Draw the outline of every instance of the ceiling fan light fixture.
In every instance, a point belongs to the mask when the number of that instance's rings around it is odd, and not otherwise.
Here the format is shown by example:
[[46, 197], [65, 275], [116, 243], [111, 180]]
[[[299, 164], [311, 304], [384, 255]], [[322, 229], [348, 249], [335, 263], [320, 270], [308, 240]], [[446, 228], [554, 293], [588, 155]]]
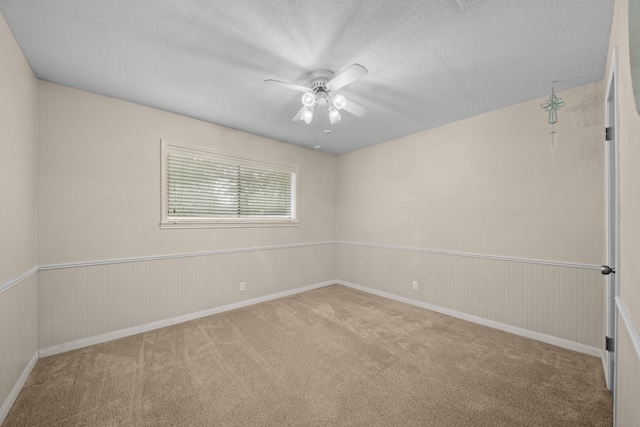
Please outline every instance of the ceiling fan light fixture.
[[346, 99], [343, 95], [334, 92], [367, 74], [367, 69], [359, 64], [354, 64], [336, 75], [330, 70], [316, 70], [309, 73], [307, 86], [270, 79], [265, 79], [263, 84], [274, 85], [298, 91], [303, 93], [301, 98], [302, 106], [291, 120], [295, 122], [302, 121], [310, 125], [313, 120], [315, 106], [320, 106], [323, 111], [326, 105], [330, 123], [335, 124], [340, 123], [342, 118], [339, 110], [343, 110], [357, 117], [361, 117], [367, 112], [366, 108], [352, 101]]
[[334, 107], [338, 110], [340, 110], [346, 106], [346, 99], [343, 95], [339, 94], [337, 94], [332, 97], [332, 103]]
[[341, 120], [341, 116], [337, 109], [335, 107], [331, 106], [330, 106], [328, 110], [329, 110], [329, 117], [331, 124], [336, 124], [340, 122]]
[[307, 124], [310, 124], [312, 120], [313, 116], [313, 108], [311, 107], [306, 107], [302, 113], [301, 115], [301, 119]]
[[307, 92], [302, 95], [302, 104], [306, 107], [313, 107], [316, 103], [316, 97], [313, 93], [309, 92]]

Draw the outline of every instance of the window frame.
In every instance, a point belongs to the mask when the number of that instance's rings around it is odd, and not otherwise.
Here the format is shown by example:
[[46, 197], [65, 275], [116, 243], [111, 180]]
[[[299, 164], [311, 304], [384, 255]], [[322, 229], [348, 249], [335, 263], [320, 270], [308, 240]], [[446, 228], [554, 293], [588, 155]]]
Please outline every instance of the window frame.
[[[299, 196], [298, 192], [299, 184], [298, 165], [273, 163], [242, 156], [227, 154], [211, 148], [183, 144], [161, 139], [161, 220], [160, 229], [181, 228], [205, 228], [228, 227], [271, 227], [294, 226], [299, 225]], [[169, 154], [193, 155], [205, 159], [230, 164], [234, 164], [272, 171], [284, 172], [293, 174], [292, 181], [292, 218], [272, 217], [265, 217], [261, 218], [249, 217], [216, 218], [212, 217], [173, 217], [168, 214], [168, 158]]]

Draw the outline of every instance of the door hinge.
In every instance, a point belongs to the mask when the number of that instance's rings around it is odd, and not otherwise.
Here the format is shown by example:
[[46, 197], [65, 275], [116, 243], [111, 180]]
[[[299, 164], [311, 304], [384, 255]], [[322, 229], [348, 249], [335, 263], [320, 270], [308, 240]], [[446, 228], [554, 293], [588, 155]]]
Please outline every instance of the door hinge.
[[610, 141], [614, 139], [614, 128], [612, 127], [606, 127], [605, 130], [605, 139], [606, 141]]
[[607, 336], [605, 339], [605, 347], [606, 351], [614, 352], [614, 339], [610, 337]]

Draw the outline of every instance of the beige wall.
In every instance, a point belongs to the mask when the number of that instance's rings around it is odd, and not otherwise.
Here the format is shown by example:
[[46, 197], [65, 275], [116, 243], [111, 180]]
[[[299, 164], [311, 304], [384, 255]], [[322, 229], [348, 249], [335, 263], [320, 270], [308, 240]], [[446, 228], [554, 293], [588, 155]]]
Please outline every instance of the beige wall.
[[[340, 280], [408, 298], [421, 302], [540, 334], [561, 339], [584, 345], [570, 347], [596, 356], [602, 350], [604, 331], [604, 313], [602, 277], [598, 270], [495, 259], [459, 256], [390, 248], [366, 246], [342, 243], [338, 245], [336, 256], [337, 275]], [[413, 290], [412, 281], [418, 281], [418, 290]], [[557, 344], [563, 341], [550, 339]]]
[[615, 48], [618, 48], [619, 135], [620, 151], [620, 178], [621, 254], [619, 266], [620, 296], [628, 310], [632, 323], [631, 329], [627, 328], [625, 322], [619, 320], [618, 373], [618, 402], [617, 406], [618, 426], [637, 425], [640, 421], [640, 407], [637, 403], [640, 395], [640, 357], [631, 344], [630, 338], [633, 334], [639, 340], [638, 330], [640, 326], [640, 255], [640, 169], [640, 117], [636, 110], [633, 97], [630, 66], [628, 32], [628, 0], [616, 0], [608, 55], [607, 70], [611, 67]]
[[566, 262], [600, 264], [603, 258], [604, 186], [602, 130], [603, 122], [603, 96], [601, 83], [595, 83], [559, 93], [568, 105], [559, 112], [559, 122], [556, 126], [558, 140], [556, 154], [549, 154], [550, 126], [547, 122], [547, 114], [539, 107], [544, 98], [534, 100], [340, 156], [338, 161], [337, 230], [338, 240]]
[[618, 353], [617, 357], [618, 369], [616, 389], [616, 426], [621, 427], [632, 426], [634, 427], [640, 425], [640, 405], [638, 405], [638, 398], [640, 390], [640, 358], [630, 339], [630, 335], [631, 331], [625, 327], [623, 319], [619, 316], [618, 321], [620, 325], [618, 334], [617, 349]]
[[0, 96], [0, 189], [4, 206], [0, 228], [1, 243], [0, 248], [0, 283], [19, 275], [36, 266], [36, 116], [37, 112], [36, 103], [37, 82], [2, 16], [0, 15]]
[[[306, 286], [321, 284], [335, 279], [334, 266], [334, 244], [240, 252], [181, 258], [161, 259], [45, 270], [40, 272], [39, 281], [40, 288], [39, 325], [40, 348], [44, 349], [113, 332], [200, 312], [289, 291]], [[246, 283], [246, 290], [241, 292], [238, 287], [240, 282]]]
[[37, 82], [1, 14], [0, 17], [0, 193], [3, 205], [0, 224], [0, 423], [8, 407], [7, 400], [21, 375], [38, 349], [37, 320], [37, 273], [17, 282], [14, 279], [32, 270], [37, 265], [36, 254], [36, 96]]
[[[41, 81], [39, 91], [39, 205], [40, 265], [49, 265], [279, 245], [293, 245], [336, 240], [345, 241], [594, 264], [601, 262], [603, 242], [603, 145], [598, 139], [602, 129], [602, 88], [599, 82], [561, 93], [568, 105], [558, 125], [558, 149], [549, 152], [550, 127], [540, 106], [542, 98], [346, 155], [338, 158], [145, 107]], [[376, 258], [374, 252], [343, 244], [332, 258], [333, 245], [286, 248], [285, 263], [272, 251], [146, 262], [58, 268], [40, 272], [40, 346], [47, 347], [139, 325], [336, 278], [410, 297], [429, 303], [598, 348], [603, 334], [603, 294], [598, 271], [569, 267], [553, 267], [451, 256], [448, 280], [436, 280], [437, 256], [415, 263], [416, 255], [405, 250], [386, 250], [384, 256]], [[227, 152], [300, 165], [301, 223], [300, 227], [230, 229], [160, 230], [160, 213], [160, 138], [216, 148]], [[160, 273], [168, 265], [187, 278], [182, 281]], [[421, 283], [419, 296], [407, 292], [413, 279]], [[250, 292], [238, 293], [238, 282], [247, 281]], [[100, 301], [122, 301], [111, 308]], [[493, 129], [502, 126], [506, 130], [494, 136]], [[172, 300], [170, 309], [161, 302]]]
[[16, 395], [14, 388], [25, 371], [31, 360], [36, 355], [39, 348], [38, 337], [38, 282], [36, 273], [10, 288], [0, 292], [0, 424], [9, 408], [9, 398], [15, 399]]
[[[604, 214], [603, 85], [595, 83], [559, 93], [568, 104], [559, 114], [557, 151], [549, 153], [549, 126], [538, 99], [338, 157], [339, 158], [141, 106], [45, 82], [37, 82], [3, 20], [0, 24], [0, 150], [0, 193], [12, 204], [1, 224], [0, 285], [36, 266], [281, 245], [288, 248], [182, 258], [46, 269], [0, 293], [0, 405], [4, 402], [37, 349], [196, 311], [337, 278], [597, 347], [602, 324], [603, 295], [596, 290], [601, 279], [588, 269], [421, 253], [403, 249], [414, 248], [597, 265], [604, 259]], [[228, 229], [160, 230], [160, 138], [300, 166], [300, 227]], [[633, 138], [640, 134], [640, 121], [631, 98], [626, 21], [627, 0], [617, 0], [610, 46], [620, 45], [622, 256], [621, 267], [622, 295], [637, 326], [640, 318], [640, 221], [639, 172], [640, 148]], [[640, 394], [637, 355], [626, 336], [619, 343], [619, 420], [637, 420], [640, 415], [632, 397]], [[389, 250], [352, 244], [316, 245], [312, 243], [335, 240], [398, 246]], [[421, 282], [416, 296], [409, 288], [411, 279]], [[236, 282], [247, 280], [247, 292], [239, 293]], [[480, 282], [466, 280], [475, 272]]]
[[[326, 154], [150, 108], [46, 82], [39, 82], [38, 203], [39, 263], [43, 265], [155, 255], [174, 254], [234, 248], [244, 248], [335, 240], [334, 194], [335, 156]], [[273, 162], [298, 164], [299, 168], [300, 227], [178, 229], [160, 230], [160, 138], [183, 143], [214, 148], [227, 153], [253, 157]]]
[[[593, 355], [603, 348], [605, 295], [602, 277], [594, 267], [604, 261], [604, 201], [603, 86], [598, 82], [558, 93], [567, 104], [559, 113], [556, 150], [550, 150], [551, 125], [547, 124], [547, 114], [539, 106], [546, 98], [537, 99], [347, 154], [338, 158], [337, 238], [340, 242], [336, 264], [338, 278], [359, 285], [411, 298], [415, 300], [589, 346]], [[419, 281], [419, 290], [412, 290], [412, 281]], [[540, 260], [544, 263], [532, 263], [525, 260]]]
[[[46, 269], [40, 272], [40, 347], [48, 347], [267, 295], [335, 279], [332, 244], [314, 244], [335, 241], [335, 157], [314, 151], [146, 107], [46, 82], [39, 82], [38, 144], [39, 228], [39, 262]], [[209, 147], [223, 152], [274, 162], [298, 165], [299, 211], [300, 225], [291, 227], [212, 228], [196, 229], [160, 229], [160, 138], [191, 145]], [[60, 264], [96, 262], [139, 257], [156, 257], [151, 261], [124, 262], [59, 268]], [[206, 256], [157, 259], [157, 256], [214, 252]], [[286, 246], [281, 249], [247, 250], [274, 246]], [[239, 292], [240, 281], [246, 282], [247, 291]], [[238, 251], [231, 254], [218, 253], [230, 249]]]

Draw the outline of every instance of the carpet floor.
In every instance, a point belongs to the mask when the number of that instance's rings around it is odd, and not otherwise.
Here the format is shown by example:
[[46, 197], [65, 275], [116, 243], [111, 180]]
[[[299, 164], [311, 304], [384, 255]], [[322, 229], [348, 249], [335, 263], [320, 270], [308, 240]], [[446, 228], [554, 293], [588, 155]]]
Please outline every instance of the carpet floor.
[[2, 426], [492, 426], [612, 426], [612, 406], [600, 359], [348, 288], [334, 285], [38, 360], [38, 361]]

